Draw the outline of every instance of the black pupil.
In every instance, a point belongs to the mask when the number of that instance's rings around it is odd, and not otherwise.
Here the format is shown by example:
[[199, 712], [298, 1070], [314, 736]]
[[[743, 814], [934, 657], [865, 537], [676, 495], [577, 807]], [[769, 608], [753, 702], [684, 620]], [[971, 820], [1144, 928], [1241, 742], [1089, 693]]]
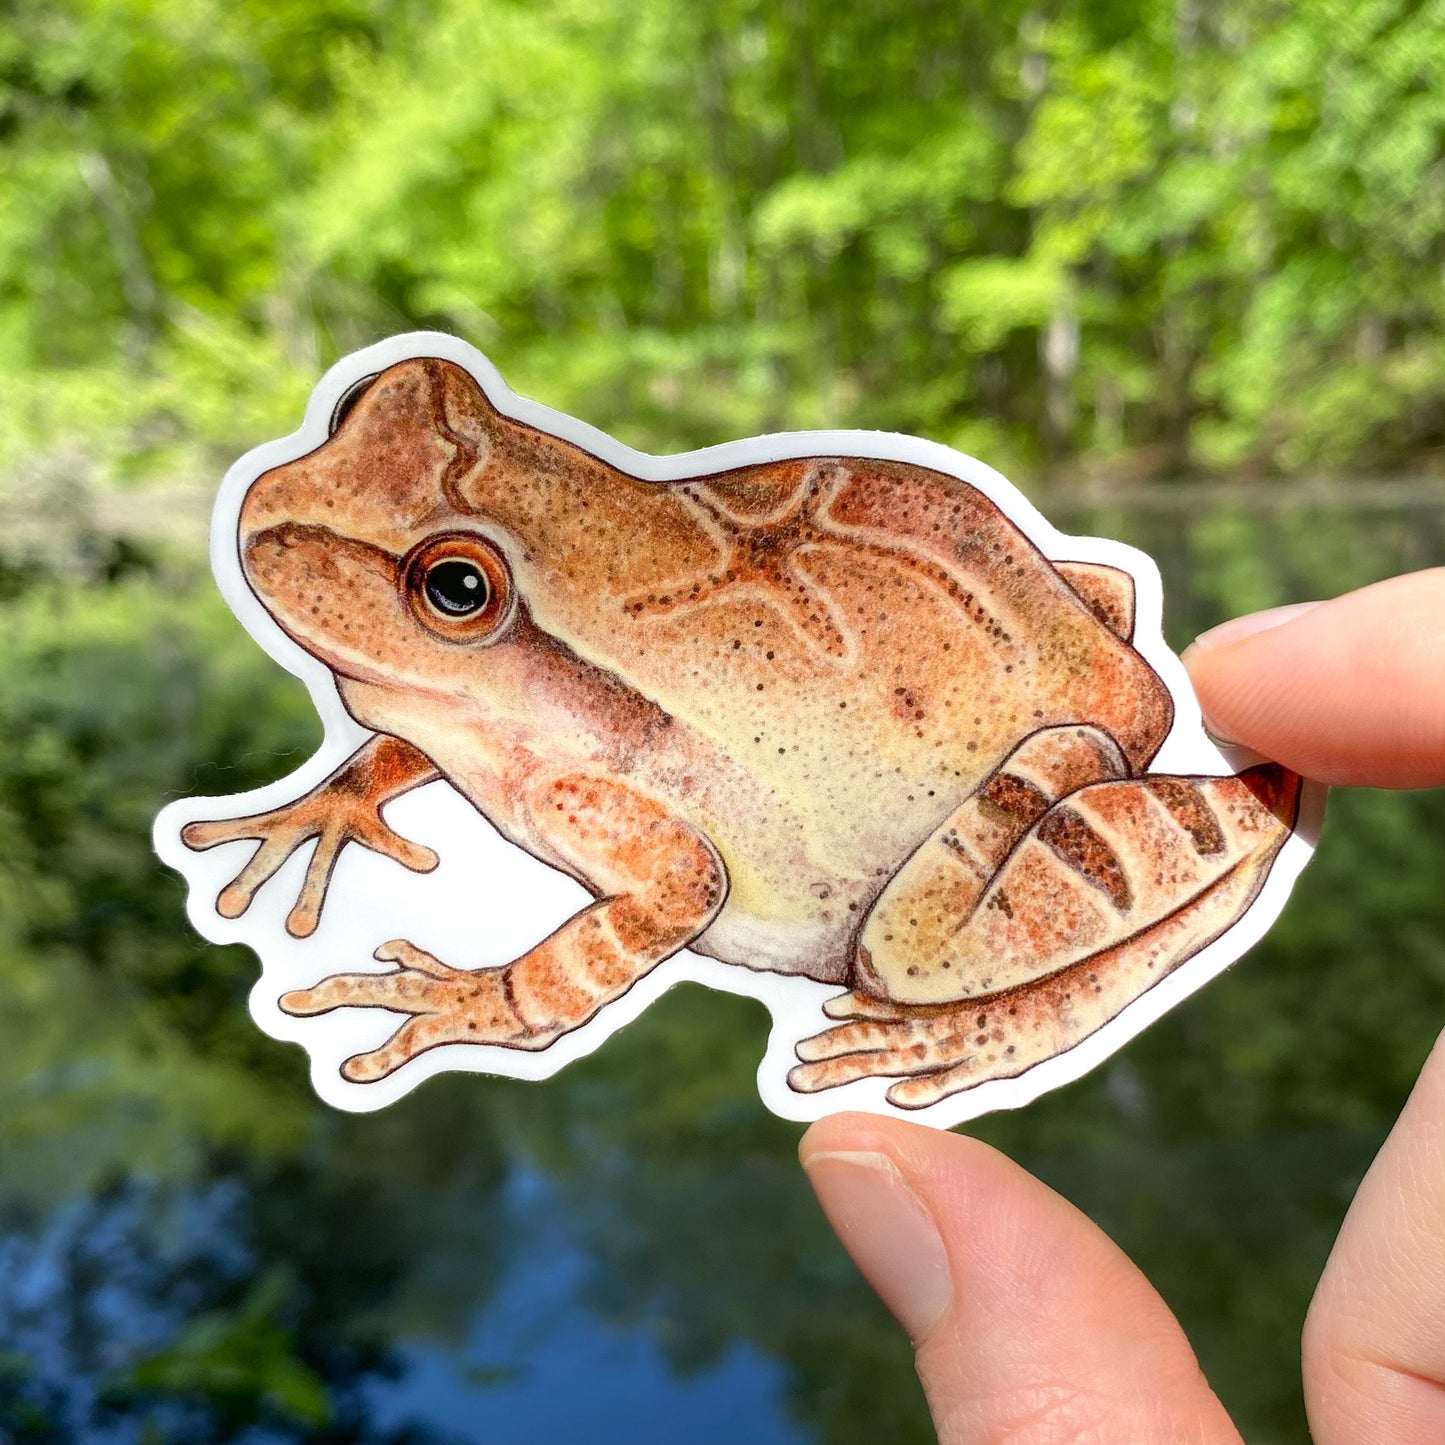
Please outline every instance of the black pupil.
[[462, 560], [444, 560], [428, 568], [424, 585], [427, 598], [438, 611], [451, 616], [466, 616], [476, 613], [485, 607], [490, 599], [490, 587], [484, 573], [473, 563]]

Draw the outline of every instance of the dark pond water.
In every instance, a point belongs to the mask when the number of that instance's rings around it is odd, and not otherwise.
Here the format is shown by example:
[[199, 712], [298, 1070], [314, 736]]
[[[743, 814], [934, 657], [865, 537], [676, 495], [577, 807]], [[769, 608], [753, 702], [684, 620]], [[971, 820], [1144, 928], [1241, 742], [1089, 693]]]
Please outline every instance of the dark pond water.
[[[255, 963], [245, 952], [204, 946], [184, 926], [179, 885], [151, 862], [145, 833], [156, 805], [179, 792], [231, 792], [289, 770], [317, 738], [305, 698], [252, 647], [205, 590], [144, 573], [78, 594], [31, 577], [0, 608], [0, 1341], [0, 1442], [650, 1442], [913, 1442], [931, 1439], [907, 1348], [833, 1243], [794, 1161], [799, 1129], [766, 1115], [753, 1090], [767, 1022], [759, 1005], [683, 986], [594, 1056], [543, 1085], [442, 1077], [378, 1116], [339, 1117], [311, 1100], [300, 1052], [257, 1036], [243, 1010]], [[1322, 851], [1269, 940], [1095, 1075], [1027, 1109], [973, 1127], [1088, 1210], [1143, 1265], [1187, 1323], [1205, 1366], [1252, 1442], [1303, 1442], [1296, 1339], [1310, 1291], [1345, 1206], [1445, 1016], [1445, 810], [1439, 794], [1337, 797]], [[1417, 486], [1260, 507], [1247, 491], [1048, 507], [1061, 525], [1137, 540], [1161, 560], [1174, 644], [1234, 611], [1333, 592], [1396, 571], [1445, 561], [1445, 492]]]

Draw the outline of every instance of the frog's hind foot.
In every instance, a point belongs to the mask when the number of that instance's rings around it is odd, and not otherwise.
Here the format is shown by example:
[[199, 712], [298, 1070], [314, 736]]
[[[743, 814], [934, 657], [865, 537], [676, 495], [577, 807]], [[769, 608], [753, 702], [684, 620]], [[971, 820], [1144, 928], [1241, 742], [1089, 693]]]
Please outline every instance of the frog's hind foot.
[[[871, 1077], [899, 1078], [886, 1095], [896, 1107], [919, 1109], [991, 1079], [1013, 1077], [1078, 1045], [1237, 921], [1254, 900], [1296, 818], [1300, 779], [1273, 764], [1230, 778], [1192, 779], [1154, 777], [1097, 784], [1074, 793], [1032, 827], [946, 946], [958, 978], [977, 977], [980, 969], [1008, 983], [985, 996], [940, 1002], [898, 1000], [864, 989], [829, 1000], [824, 1011], [842, 1023], [798, 1044], [800, 1063], [787, 1077], [792, 1088], [806, 1094]], [[865, 984], [877, 980], [876, 969], [861, 969]]]
[[902, 1079], [888, 1090], [887, 1101], [901, 1108], [920, 1109], [990, 1079], [1014, 1077], [1083, 1041], [1221, 930], [1216, 915], [1230, 904], [1220, 884], [1141, 937], [1041, 980], [995, 996], [949, 1005], [898, 1005], [854, 993], [827, 1002], [828, 1015], [852, 1020], [803, 1041], [795, 1051], [803, 1062], [790, 1071], [787, 1081], [797, 1092], [812, 1093], [873, 1076]]
[[410, 1015], [381, 1047], [346, 1059], [340, 1072], [353, 1083], [370, 1083], [385, 1077], [426, 1051], [450, 1043], [491, 1043], [517, 1048], [542, 1048], [552, 1041], [556, 1033], [540, 1034], [522, 1020], [515, 1006], [505, 968], [466, 970], [451, 967], [404, 940], [394, 940], [375, 950], [376, 960], [397, 964], [396, 970], [384, 973], [356, 973], [331, 976], [312, 987], [286, 993], [278, 1003], [283, 1011], [294, 1016], [311, 1016], [346, 1007], [377, 1008]]

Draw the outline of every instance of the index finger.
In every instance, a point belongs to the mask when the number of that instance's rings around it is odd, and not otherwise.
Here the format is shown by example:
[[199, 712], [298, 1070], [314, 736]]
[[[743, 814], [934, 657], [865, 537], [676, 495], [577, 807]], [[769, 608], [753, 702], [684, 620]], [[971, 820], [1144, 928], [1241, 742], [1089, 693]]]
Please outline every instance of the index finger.
[[1310, 778], [1333, 784], [1407, 788], [1445, 784], [1445, 567], [1380, 582], [1332, 600], [1243, 617], [1203, 635], [1183, 655], [1210, 729]]

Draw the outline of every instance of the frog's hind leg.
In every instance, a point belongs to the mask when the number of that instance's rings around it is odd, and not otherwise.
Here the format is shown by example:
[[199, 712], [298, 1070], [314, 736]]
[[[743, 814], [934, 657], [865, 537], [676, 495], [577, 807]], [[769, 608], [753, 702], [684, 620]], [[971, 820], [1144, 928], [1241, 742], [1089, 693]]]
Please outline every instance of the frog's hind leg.
[[899, 869], [874, 904], [859, 936], [856, 973], [860, 998], [939, 1003], [998, 991], [988, 970], [972, 973], [956, 968], [949, 941], [974, 912], [999, 869], [1023, 836], [1058, 800], [1088, 784], [1128, 776], [1128, 767], [1115, 741], [1096, 727], [1079, 725], [1043, 728], [1026, 738], [980, 788], [970, 795]]
[[[887, 983], [887, 997], [857, 993], [829, 1001], [829, 1016], [851, 1020], [802, 1042], [788, 1082], [805, 1093], [871, 1076], [902, 1077], [887, 1094], [895, 1105], [916, 1109], [992, 1078], [1012, 1077], [1075, 1046], [1238, 920], [1255, 898], [1296, 818], [1301, 780], [1275, 764], [1232, 777], [1191, 779], [1161, 776], [1096, 783], [1071, 794], [1031, 825], [965, 918], [956, 919], [944, 956], [928, 954], [928, 966], [907, 962], [907, 943], [893, 930], [900, 956], [870, 957], [872, 984]], [[955, 992], [950, 1000], [922, 996], [941, 972], [989, 980], [984, 995]]]

